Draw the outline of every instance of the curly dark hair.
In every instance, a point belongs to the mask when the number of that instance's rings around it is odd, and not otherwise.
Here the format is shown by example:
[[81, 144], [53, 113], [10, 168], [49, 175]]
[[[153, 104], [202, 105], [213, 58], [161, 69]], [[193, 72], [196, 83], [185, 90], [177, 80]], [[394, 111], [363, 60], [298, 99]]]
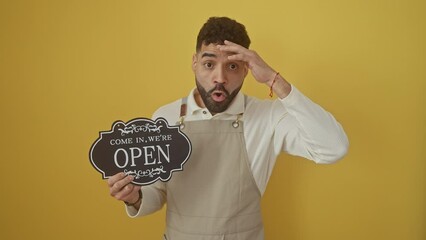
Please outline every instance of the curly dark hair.
[[234, 20], [227, 17], [210, 17], [205, 24], [201, 28], [197, 38], [196, 51], [199, 52], [203, 43], [204, 45], [215, 44], [224, 44], [225, 39], [235, 43], [240, 45], [248, 49], [251, 42], [246, 30], [245, 26], [238, 22]]

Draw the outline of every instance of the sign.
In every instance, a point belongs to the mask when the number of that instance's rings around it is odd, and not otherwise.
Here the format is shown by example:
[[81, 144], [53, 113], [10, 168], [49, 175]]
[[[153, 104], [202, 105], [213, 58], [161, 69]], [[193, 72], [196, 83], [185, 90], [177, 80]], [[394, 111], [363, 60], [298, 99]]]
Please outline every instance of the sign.
[[92, 145], [90, 151], [90, 159], [91, 163], [96, 170], [103, 174], [103, 178], [106, 179], [120, 172], [135, 176], [134, 177], [133, 183], [139, 185], [150, 185], [158, 180], [165, 181], [170, 180], [173, 171], [183, 171], [183, 166], [190, 156], [192, 150], [190, 141], [186, 135], [180, 130], [179, 126], [169, 126], [167, 122], [164, 118], [158, 118], [154, 121], [146, 118], [137, 118], [125, 123], [121, 121], [116, 121], [112, 126], [110, 131], [101, 131], [99, 137]]

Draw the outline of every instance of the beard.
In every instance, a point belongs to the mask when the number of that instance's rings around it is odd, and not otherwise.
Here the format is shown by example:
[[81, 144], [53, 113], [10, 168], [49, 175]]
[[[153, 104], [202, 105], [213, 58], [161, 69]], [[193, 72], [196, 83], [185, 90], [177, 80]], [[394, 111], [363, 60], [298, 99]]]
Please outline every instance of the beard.
[[[217, 113], [220, 113], [226, 110], [232, 102], [240, 90], [242, 86], [242, 84], [236, 89], [233, 92], [229, 93], [225, 88], [222, 83], [218, 83], [215, 87], [208, 91], [200, 85], [197, 79], [196, 82], [197, 89], [206, 107], [213, 115]], [[215, 91], [220, 91], [222, 95], [224, 95], [225, 99], [223, 101], [219, 102], [214, 101], [212, 97]]]

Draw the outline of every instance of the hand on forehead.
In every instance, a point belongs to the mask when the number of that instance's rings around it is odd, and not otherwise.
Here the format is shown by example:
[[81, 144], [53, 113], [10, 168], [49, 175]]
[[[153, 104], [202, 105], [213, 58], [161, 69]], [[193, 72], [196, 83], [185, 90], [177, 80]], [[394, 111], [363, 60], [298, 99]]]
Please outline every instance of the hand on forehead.
[[[226, 60], [231, 60], [229, 57], [233, 55], [239, 54], [242, 50], [246, 48], [231, 42], [226, 41], [227, 42], [223, 45], [213, 43], [206, 45], [203, 44], [200, 53], [199, 51], [199, 56], [202, 58], [226, 58]], [[228, 46], [232, 48], [225, 48], [223, 47], [228, 47]], [[236, 50], [241, 49], [240, 52]]]
[[225, 52], [229, 53], [228, 59], [230, 60], [234, 60], [248, 62], [249, 60], [249, 56], [251, 53], [252, 52], [248, 49], [242, 46], [232, 42], [225, 40], [223, 45], [218, 45], [216, 46], [219, 51]]
[[216, 46], [219, 50], [228, 52], [239, 53], [243, 51], [248, 51], [248, 49], [240, 45], [227, 40], [226, 41], [225, 39], [224, 44], [219, 44]]

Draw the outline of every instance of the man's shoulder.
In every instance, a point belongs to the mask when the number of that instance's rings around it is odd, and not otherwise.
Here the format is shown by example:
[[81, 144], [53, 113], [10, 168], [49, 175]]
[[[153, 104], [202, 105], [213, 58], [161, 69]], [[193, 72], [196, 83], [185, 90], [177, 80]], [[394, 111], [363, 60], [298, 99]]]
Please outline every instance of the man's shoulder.
[[247, 118], [244, 119], [249, 120], [253, 118], [258, 119], [262, 119], [262, 117], [265, 118], [268, 116], [270, 117], [276, 115], [276, 114], [281, 115], [286, 112], [286, 110], [283, 106], [279, 99], [260, 99], [256, 97], [246, 95], [245, 106], [245, 114]]
[[269, 99], [260, 99], [256, 97], [247, 95], [243, 95], [245, 96], [245, 101], [246, 111], [247, 109], [256, 108], [267, 108], [273, 105], [274, 103], [275, 102]]
[[166, 112], [172, 110], [173, 110], [177, 107], [180, 107], [182, 100], [183, 99], [178, 99], [174, 101], [164, 105], [160, 107], [155, 111], [158, 112]]
[[170, 124], [175, 124], [179, 117], [180, 113], [180, 111], [181, 99], [179, 99], [162, 106], [155, 111], [152, 118], [155, 119], [160, 117], [165, 118], [168, 122]]

